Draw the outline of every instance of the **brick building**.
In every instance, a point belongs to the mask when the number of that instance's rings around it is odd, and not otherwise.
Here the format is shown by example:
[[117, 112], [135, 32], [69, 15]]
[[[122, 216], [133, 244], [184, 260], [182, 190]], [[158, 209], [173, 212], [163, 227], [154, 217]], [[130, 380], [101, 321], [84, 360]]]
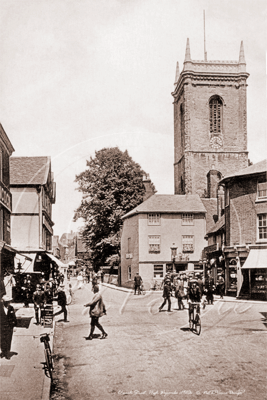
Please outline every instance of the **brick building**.
[[14, 150], [14, 149], [8, 137], [1, 124], [0, 125], [0, 296], [6, 293], [4, 282], [4, 277], [13, 272], [14, 268], [14, 258], [16, 251], [10, 246], [11, 242], [11, 223], [10, 223], [12, 207], [12, 196], [10, 190], [10, 175], [9, 160]]
[[[154, 279], [162, 279], [168, 270], [182, 271], [198, 269], [200, 260], [202, 255], [202, 250], [206, 243], [204, 239], [206, 228], [206, 210], [199, 196], [195, 195], [154, 195], [122, 217], [123, 221], [123, 225], [121, 239], [121, 271], [120, 273], [122, 286], [132, 287], [134, 277], [137, 272], [141, 275], [144, 281], [152, 285]], [[177, 248], [177, 256], [173, 258], [171, 247]]]
[[179, 74], [179, 66], [177, 65], [175, 89], [172, 94], [174, 99], [174, 158], [175, 194], [198, 194], [202, 197], [216, 198], [216, 184], [223, 177], [248, 166], [247, 137], [246, 82], [249, 75], [246, 71], [246, 65], [242, 41], [238, 61], [207, 61], [205, 55], [205, 60], [197, 61], [191, 59], [189, 43], [188, 38], [183, 70]]
[[231, 280], [236, 279], [236, 294], [247, 297], [267, 299], [267, 277], [266, 273], [267, 269], [267, 159], [260, 162], [224, 178], [220, 183], [224, 185], [225, 189], [225, 245], [223, 249], [225, 258], [226, 272], [225, 277], [227, 290], [231, 289]]

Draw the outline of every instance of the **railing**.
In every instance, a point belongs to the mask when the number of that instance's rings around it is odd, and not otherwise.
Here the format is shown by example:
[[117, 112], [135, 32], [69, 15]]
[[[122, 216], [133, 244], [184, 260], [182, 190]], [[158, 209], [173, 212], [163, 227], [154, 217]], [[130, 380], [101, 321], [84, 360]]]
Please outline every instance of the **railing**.
[[11, 213], [12, 207], [12, 196], [10, 192], [2, 182], [0, 182], [0, 201]]

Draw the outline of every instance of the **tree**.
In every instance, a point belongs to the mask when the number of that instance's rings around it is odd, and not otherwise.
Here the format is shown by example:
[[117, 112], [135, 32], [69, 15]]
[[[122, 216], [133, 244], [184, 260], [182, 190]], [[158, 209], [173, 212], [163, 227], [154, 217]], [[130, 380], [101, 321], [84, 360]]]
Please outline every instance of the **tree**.
[[[122, 225], [122, 216], [143, 202], [143, 197], [145, 193], [145, 188], [143, 182], [143, 177], [145, 173], [137, 163], [132, 160], [127, 151], [122, 152], [118, 147], [113, 148], [106, 148], [95, 152], [95, 157], [87, 161], [87, 169], [76, 177], [75, 181], [79, 185], [78, 190], [84, 194], [80, 205], [75, 212], [74, 221], [82, 217], [86, 223], [81, 232], [85, 245], [90, 251], [90, 260], [96, 270], [108, 260], [114, 267], [114, 262], [118, 263], [120, 259], [120, 233]], [[152, 184], [153, 190], [155, 191], [154, 185]]]

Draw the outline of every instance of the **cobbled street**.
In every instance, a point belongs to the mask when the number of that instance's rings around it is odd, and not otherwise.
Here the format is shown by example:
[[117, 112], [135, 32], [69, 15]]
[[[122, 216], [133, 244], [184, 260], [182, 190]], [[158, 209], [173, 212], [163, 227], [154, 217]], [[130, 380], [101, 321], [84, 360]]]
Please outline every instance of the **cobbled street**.
[[88, 312], [83, 316], [83, 305], [92, 298], [91, 286], [87, 284], [84, 288], [76, 291], [72, 303], [69, 307], [69, 323], [56, 322], [54, 351], [57, 377], [56, 386], [51, 396], [52, 400], [61, 399], [73, 400], [88, 399], [118, 399], [122, 398], [133, 399], [224, 399], [261, 400], [266, 399], [267, 313], [267, 304], [253, 302], [219, 301], [201, 311], [202, 329], [200, 337], [188, 330], [188, 310], [178, 311], [176, 299], [172, 297], [172, 312], [158, 312], [158, 308], [162, 301], [162, 292], [155, 292], [139, 296], [102, 286], [101, 290], [108, 314], [99, 320], [108, 334], [108, 339], [99, 340], [100, 334], [96, 327], [94, 340], [90, 341], [84, 340], [89, 331]]

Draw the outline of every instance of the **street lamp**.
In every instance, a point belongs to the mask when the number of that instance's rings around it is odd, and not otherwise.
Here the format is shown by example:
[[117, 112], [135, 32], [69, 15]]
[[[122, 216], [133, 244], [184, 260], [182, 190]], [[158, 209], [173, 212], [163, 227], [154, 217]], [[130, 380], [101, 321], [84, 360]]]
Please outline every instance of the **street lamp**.
[[178, 249], [177, 245], [176, 247], [174, 242], [170, 248], [171, 248], [171, 255], [173, 266], [173, 272], [177, 272], [175, 270], [175, 262], [177, 251], [177, 247]]

